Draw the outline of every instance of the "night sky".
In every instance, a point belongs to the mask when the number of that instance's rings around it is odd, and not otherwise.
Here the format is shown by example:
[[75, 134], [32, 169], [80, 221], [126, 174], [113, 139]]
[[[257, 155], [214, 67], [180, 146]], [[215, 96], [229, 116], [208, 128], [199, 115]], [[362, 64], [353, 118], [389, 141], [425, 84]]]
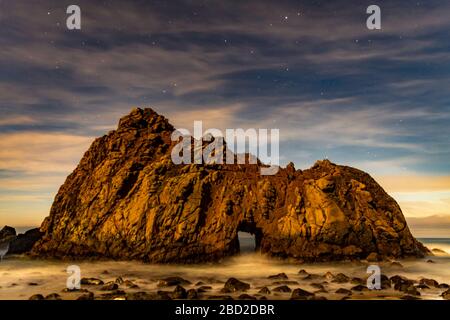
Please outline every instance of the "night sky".
[[[205, 128], [280, 128], [281, 165], [293, 161], [297, 168], [308, 168], [318, 159], [327, 158], [336, 163], [354, 166], [369, 172], [399, 201], [406, 217], [435, 217], [428, 219], [450, 229], [450, 1], [193, 1], [44, 1], [0, 0], [0, 225], [38, 225], [47, 214], [55, 193], [66, 177], [74, 168], [94, 138], [114, 129], [119, 118], [136, 106], [151, 107], [168, 118], [175, 126], [192, 129], [193, 120], [202, 120]], [[68, 30], [66, 26], [66, 7], [75, 3], [81, 7], [81, 30]], [[368, 30], [366, 9], [371, 3], [381, 6], [382, 30]]]

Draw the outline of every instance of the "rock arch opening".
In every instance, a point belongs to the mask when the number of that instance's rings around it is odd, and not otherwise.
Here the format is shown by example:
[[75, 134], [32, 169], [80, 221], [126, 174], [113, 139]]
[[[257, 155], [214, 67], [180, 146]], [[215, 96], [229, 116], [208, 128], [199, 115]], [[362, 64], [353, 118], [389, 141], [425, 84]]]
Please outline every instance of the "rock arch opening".
[[243, 253], [248, 253], [255, 252], [256, 250], [256, 244], [255, 235], [247, 232], [238, 231], [239, 252], [242, 254]]
[[255, 227], [253, 223], [241, 223], [238, 228], [237, 233], [237, 240], [239, 249], [238, 253], [247, 253], [258, 252], [260, 251], [261, 235], [261, 231]]

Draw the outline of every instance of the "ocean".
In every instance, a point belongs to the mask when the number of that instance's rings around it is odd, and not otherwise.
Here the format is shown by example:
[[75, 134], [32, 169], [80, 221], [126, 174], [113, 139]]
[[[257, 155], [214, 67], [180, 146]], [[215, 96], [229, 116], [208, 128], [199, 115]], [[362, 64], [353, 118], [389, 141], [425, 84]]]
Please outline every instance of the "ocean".
[[[361, 262], [347, 262], [304, 264], [300, 264], [290, 261], [269, 258], [254, 251], [254, 239], [249, 234], [240, 234], [242, 254], [224, 260], [219, 263], [213, 263], [190, 265], [172, 265], [146, 264], [135, 261], [73, 261], [35, 260], [22, 256], [8, 256], [0, 264], [0, 299], [26, 299], [32, 295], [38, 293], [47, 294], [55, 292], [60, 293], [65, 288], [68, 275], [66, 270], [69, 265], [76, 265], [80, 267], [82, 277], [91, 277], [100, 278], [105, 281], [111, 281], [120, 276], [131, 280], [139, 286], [139, 290], [157, 290], [157, 280], [168, 276], [180, 276], [192, 282], [192, 286], [199, 281], [206, 283], [218, 292], [228, 278], [233, 277], [251, 283], [252, 287], [249, 294], [256, 294], [260, 287], [267, 285], [268, 276], [284, 272], [291, 279], [299, 279], [299, 270], [303, 269], [312, 274], [322, 275], [329, 271], [335, 274], [342, 272], [350, 277], [366, 277], [368, 264]], [[378, 263], [383, 273], [389, 276], [400, 274], [415, 280], [425, 277], [432, 278], [441, 283], [450, 283], [450, 238], [426, 239], [419, 239], [431, 249], [436, 248], [446, 251], [447, 255], [434, 256], [423, 259], [401, 260], [402, 268], [394, 268], [388, 263]], [[439, 295], [442, 290], [426, 290], [421, 297], [427, 299], [440, 299]], [[271, 295], [271, 299], [288, 299], [289, 295], [279, 294]], [[309, 282], [301, 283], [303, 289], [314, 290]], [[366, 293], [360, 298], [370, 298]], [[434, 263], [426, 262], [431, 258]], [[327, 298], [334, 299], [332, 295]]]

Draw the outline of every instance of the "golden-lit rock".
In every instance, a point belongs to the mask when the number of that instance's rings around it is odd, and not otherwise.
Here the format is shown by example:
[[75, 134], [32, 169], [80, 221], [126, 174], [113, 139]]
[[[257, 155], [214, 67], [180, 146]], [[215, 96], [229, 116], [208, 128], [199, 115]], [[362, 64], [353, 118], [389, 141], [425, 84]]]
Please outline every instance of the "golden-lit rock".
[[349, 259], [364, 259], [374, 252], [380, 259], [422, 255], [429, 252], [411, 234], [398, 204], [368, 174], [353, 168], [336, 165], [327, 160], [319, 161], [309, 170], [296, 170], [292, 164], [272, 176], [260, 176], [259, 164], [177, 165], [172, 163], [170, 153], [175, 144], [170, 138], [174, 128], [165, 118], [150, 109], [134, 109], [131, 113], [121, 119], [117, 130], [95, 140], [74, 171], [69, 175], [56, 196], [49, 215], [40, 227], [45, 236], [33, 247], [33, 255], [57, 257], [104, 257], [118, 259], [137, 259], [153, 262], [189, 262], [214, 261], [239, 252], [238, 230], [255, 234], [257, 248], [269, 255], [315, 261]]

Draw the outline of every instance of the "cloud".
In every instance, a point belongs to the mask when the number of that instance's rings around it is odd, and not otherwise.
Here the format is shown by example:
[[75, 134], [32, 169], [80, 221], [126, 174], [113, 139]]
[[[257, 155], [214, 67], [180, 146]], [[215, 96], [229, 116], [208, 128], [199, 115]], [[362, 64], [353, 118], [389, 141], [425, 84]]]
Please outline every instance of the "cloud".
[[[272, 3], [265, 1], [226, 2], [215, 1], [208, 5], [187, 1], [172, 1], [168, 4], [136, 1], [111, 1], [107, 3], [79, 0], [82, 11], [82, 31], [70, 32], [65, 29], [65, 1], [0, 1], [0, 180], [10, 188], [0, 190], [0, 209], [12, 212], [22, 211], [28, 193], [30, 203], [49, 196], [74, 167], [93, 138], [115, 128], [118, 120], [134, 106], [149, 106], [168, 117], [176, 126], [190, 128], [195, 120], [204, 120], [204, 128], [279, 128], [282, 140], [281, 153], [283, 162], [294, 161], [298, 167], [308, 167], [318, 158], [328, 157], [333, 161], [359, 167], [374, 174], [412, 174], [410, 185], [431, 187], [438, 182], [415, 177], [419, 174], [447, 176], [450, 171], [449, 110], [448, 37], [450, 4], [437, 1], [413, 4], [396, 0], [382, 4], [382, 31], [368, 31], [365, 24], [367, 1], [332, 1], [319, 5], [287, 1]], [[419, 214], [409, 199], [405, 204], [408, 212]], [[42, 195], [34, 193], [40, 184], [45, 191]], [[385, 180], [398, 191], [401, 185]], [[6, 205], [9, 194], [16, 204]], [[439, 199], [437, 199], [433, 212], [438, 212]]]
[[0, 170], [5, 170], [25, 172], [39, 173], [57, 172], [64, 173], [69, 172], [75, 168], [76, 163], [93, 140], [94, 139], [90, 137], [67, 135], [68, 134], [37, 133], [27, 132], [24, 133], [0, 134]]
[[450, 229], [450, 216], [431, 215], [431, 216], [422, 217], [418, 218], [412, 217], [407, 217], [406, 219], [409, 227], [414, 236], [418, 237], [427, 238], [427, 237], [432, 238], [448, 238], [449, 233]]

